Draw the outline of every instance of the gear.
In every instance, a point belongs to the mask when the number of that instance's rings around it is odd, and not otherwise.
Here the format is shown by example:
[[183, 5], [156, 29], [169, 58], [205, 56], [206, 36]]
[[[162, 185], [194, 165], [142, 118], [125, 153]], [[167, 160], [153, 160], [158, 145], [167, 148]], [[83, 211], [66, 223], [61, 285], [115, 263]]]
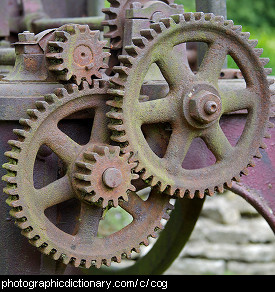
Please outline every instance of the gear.
[[130, 152], [120, 157], [120, 147], [116, 146], [93, 145], [85, 149], [76, 162], [76, 168], [74, 172], [75, 184], [81, 197], [84, 193], [84, 200], [91, 202], [100, 202], [103, 208], [107, 207], [108, 203], [112, 203], [114, 207], [117, 207], [120, 198], [128, 202], [128, 192], [136, 190], [131, 181], [140, 177], [136, 174], [132, 173], [133, 168], [135, 168], [138, 164], [129, 162]]
[[[109, 27], [109, 31], [103, 36], [110, 39], [111, 49], [113, 50], [117, 50], [122, 48], [123, 44], [125, 17], [126, 10], [129, 9], [134, 2], [138, 2], [144, 5], [145, 4], [151, 1], [147, 0], [107, 0], [110, 4], [110, 8], [103, 9], [103, 11], [106, 15], [105, 21], [102, 24], [105, 26]], [[165, 3], [168, 4], [174, 3], [174, 0], [160, 0]]]
[[[102, 177], [101, 163], [106, 167], [106, 160], [110, 162], [110, 166], [118, 167], [123, 176], [120, 191], [133, 188], [128, 181], [125, 185], [125, 180], [132, 179], [137, 177], [131, 174], [131, 169], [136, 164], [128, 163], [129, 155], [120, 157], [117, 148], [111, 146], [103, 147], [109, 134], [106, 114], [107, 110], [106, 101], [108, 97], [106, 93], [107, 89], [106, 82], [99, 80], [94, 80], [92, 88], [84, 81], [80, 90], [77, 85], [69, 85], [65, 88], [56, 90], [54, 94], [47, 95], [44, 101], [36, 101], [36, 109], [28, 110], [29, 119], [21, 119], [20, 122], [25, 128], [13, 131], [19, 136], [18, 140], [8, 141], [13, 150], [4, 153], [10, 160], [3, 166], [8, 172], [2, 179], [8, 183], [4, 191], [9, 197], [6, 202], [12, 207], [10, 212], [25, 237], [43, 253], [51, 256], [56, 260], [60, 260], [66, 264], [71, 263], [76, 266], [89, 267], [94, 264], [98, 269], [103, 264], [109, 266], [112, 261], [120, 262], [122, 255], [130, 256], [133, 250], [139, 252], [141, 244], [148, 245], [148, 236], [157, 237], [156, 229], [162, 229], [161, 219], [169, 219], [167, 211], [174, 208], [169, 203], [169, 198], [162, 195], [153, 189], [145, 202], [135, 192], [129, 191], [128, 195], [128, 201], [120, 200], [118, 205], [133, 217], [133, 222], [113, 234], [102, 237], [97, 236], [99, 222], [102, 218], [103, 211], [108, 212], [98, 205], [81, 198], [76, 192], [74, 187], [75, 165], [80, 166], [81, 171], [84, 171], [83, 164], [86, 160], [79, 161], [79, 157], [86, 153], [89, 159], [93, 157], [97, 159], [94, 164], [89, 160], [92, 169]], [[51, 149], [63, 162], [67, 166], [64, 176], [49, 184], [39, 189], [35, 188], [33, 175], [35, 162], [39, 149], [44, 145]], [[58, 122], [76, 112], [95, 108], [95, 115], [90, 142], [82, 147], [58, 128]], [[81, 206], [77, 222], [72, 214], [71, 223], [75, 227], [73, 233], [65, 232], [46, 216], [46, 209], [71, 200], [77, 200], [77, 204], [74, 204], [74, 213], [78, 204]], [[111, 192], [111, 196], [103, 199], [117, 201], [117, 194]], [[111, 188], [113, 182], [106, 176], [105, 181]], [[90, 157], [89, 146], [94, 154]], [[96, 139], [99, 146], [93, 146]], [[97, 184], [93, 189], [97, 193]], [[91, 183], [93, 178], [89, 177]]]
[[[120, 143], [125, 152], [134, 152], [139, 163], [136, 171], [141, 173], [144, 180], [160, 187], [161, 191], [180, 197], [202, 197], [206, 194], [211, 195], [216, 191], [223, 192], [224, 187], [230, 187], [233, 179], [239, 181], [242, 174], [247, 174], [247, 166], [255, 166], [254, 157], [260, 157], [259, 149], [266, 146], [261, 142], [263, 137], [268, 137], [267, 130], [270, 111], [270, 83], [266, 76], [272, 72], [264, 67], [270, 59], [260, 58], [263, 49], [256, 49], [257, 41], [249, 39], [249, 33], [243, 33], [241, 26], [235, 26], [232, 21], [226, 21], [221, 17], [217, 17], [212, 14], [194, 13], [185, 13], [181, 15], [176, 15], [163, 19], [158, 23], [152, 24], [150, 29], [142, 30], [140, 38], [135, 38], [133, 46], [124, 47], [128, 55], [120, 57], [122, 64], [114, 68], [116, 74], [111, 80], [114, 88], [108, 91], [114, 96], [114, 101], [108, 102], [114, 108], [107, 115], [113, 120], [109, 127], [113, 132], [112, 139]], [[165, 98], [139, 102], [139, 94], [147, 72], [154, 62], [158, 65], [169, 86], [169, 92]], [[180, 63], [172, 49], [179, 44], [189, 42], [203, 42], [208, 44], [208, 50], [197, 74], [192, 73], [190, 67]], [[216, 159], [216, 163], [200, 169], [183, 169], [182, 164], [193, 140], [197, 137], [201, 137]], [[227, 55], [231, 55], [240, 68], [247, 85], [247, 89], [227, 91], [219, 89], [218, 81], [223, 64]], [[166, 151], [163, 157], [156, 155], [145, 138], [141, 126], [160, 123], [170, 123], [172, 131]], [[232, 146], [222, 130], [219, 123], [221, 115], [244, 109], [248, 111], [247, 122], [244, 130], [236, 146]]]
[[55, 40], [48, 43], [48, 51], [46, 54], [49, 64], [49, 70], [55, 73], [58, 79], [62, 81], [69, 81], [73, 76], [75, 81], [78, 86], [85, 79], [90, 85], [92, 82], [92, 77], [102, 78], [102, 74], [101, 69], [105, 69], [108, 68], [104, 61], [110, 54], [103, 51], [103, 49], [107, 42], [105, 41], [99, 41], [100, 31], [91, 31], [88, 25], [67, 24], [55, 30], [54, 35]]

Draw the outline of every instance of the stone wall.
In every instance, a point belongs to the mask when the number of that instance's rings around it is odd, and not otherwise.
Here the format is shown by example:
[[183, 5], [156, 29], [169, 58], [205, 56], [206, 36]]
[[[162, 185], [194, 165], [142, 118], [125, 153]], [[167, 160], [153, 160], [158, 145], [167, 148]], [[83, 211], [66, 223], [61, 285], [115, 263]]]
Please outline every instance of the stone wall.
[[192, 275], [212, 274], [217, 275], [275, 275], [275, 238], [274, 234], [266, 222], [256, 211], [253, 207], [240, 197], [230, 192], [221, 195], [217, 195], [211, 198], [207, 198], [201, 215], [190, 239], [180, 255], [166, 272], [165, 274]]

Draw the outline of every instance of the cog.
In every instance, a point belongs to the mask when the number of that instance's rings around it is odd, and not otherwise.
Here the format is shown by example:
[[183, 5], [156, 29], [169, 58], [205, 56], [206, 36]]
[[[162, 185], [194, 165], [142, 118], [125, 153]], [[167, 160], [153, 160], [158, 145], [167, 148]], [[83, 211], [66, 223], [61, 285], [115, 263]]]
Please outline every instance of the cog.
[[101, 69], [105, 69], [109, 67], [107, 65], [104, 61], [110, 54], [103, 51], [103, 49], [107, 42], [105, 41], [99, 41], [100, 31], [91, 31], [88, 25], [67, 24], [55, 30], [54, 34], [55, 40], [48, 42], [48, 52], [45, 54], [49, 64], [49, 70], [56, 73], [57, 78], [61, 81], [68, 81], [73, 77], [76, 84], [80, 85], [83, 80], [86, 80], [91, 86], [92, 82], [92, 77], [102, 78], [102, 74]]
[[[161, 195], [153, 188], [146, 201], [142, 200], [136, 192], [129, 191], [127, 201], [119, 200], [119, 206], [133, 217], [133, 221], [122, 229], [109, 235], [102, 237], [97, 236], [99, 223], [102, 218], [103, 212], [109, 212], [96, 203], [89, 202], [77, 194], [73, 185], [76, 164], [84, 171], [83, 165], [78, 164], [80, 155], [88, 152], [89, 147], [100, 156], [104, 151], [104, 157], [100, 157], [92, 167], [101, 174], [99, 170], [101, 161], [106, 166], [106, 158], [111, 162], [119, 160], [119, 166], [126, 162], [126, 167], [128, 171], [126, 179], [136, 178], [130, 171], [134, 164], [128, 162], [128, 155], [120, 157], [116, 148], [111, 147], [93, 146], [95, 139], [101, 145], [106, 145], [109, 136], [106, 100], [108, 99], [106, 82], [101, 80], [94, 80], [91, 88], [87, 82], [83, 82], [81, 88], [74, 84], [57, 90], [53, 94], [45, 95], [45, 101], [36, 101], [36, 108], [28, 111], [29, 118], [20, 120], [23, 129], [13, 131], [18, 135], [18, 140], [8, 141], [13, 148], [5, 154], [9, 161], [2, 166], [7, 170], [7, 174], [2, 178], [7, 184], [4, 192], [10, 196], [6, 202], [11, 208], [10, 214], [15, 218], [16, 225], [21, 229], [24, 236], [43, 253], [66, 264], [88, 268], [93, 265], [100, 269], [102, 264], [109, 266], [112, 261], [120, 262], [123, 255], [130, 257], [132, 250], [140, 252], [140, 245], [149, 245], [148, 236], [157, 237], [156, 229], [163, 229], [161, 219], [169, 219], [168, 211], [174, 208], [169, 202], [170, 197]], [[49, 184], [39, 189], [35, 188], [33, 175], [36, 158], [40, 148], [45, 145], [52, 150], [66, 166], [64, 176]], [[90, 142], [86, 145], [80, 145], [57, 127], [59, 121], [75, 113], [94, 108], [95, 114]], [[74, 202], [71, 219], [70, 226], [75, 226], [71, 233], [65, 232], [59, 228], [57, 224], [46, 216], [47, 209], [72, 200]], [[131, 185], [127, 181], [125, 189], [132, 189]], [[79, 216], [75, 219], [75, 212], [79, 206]], [[106, 199], [117, 200], [113, 192], [111, 197]], [[124, 175], [126, 170], [122, 170]]]
[[[108, 27], [109, 31], [103, 36], [110, 39], [111, 50], [121, 49], [123, 45], [124, 30], [125, 22], [125, 14], [127, 9], [129, 9], [134, 2], [138, 2], [144, 5], [145, 4], [151, 1], [147, 0], [107, 0], [110, 4], [110, 8], [104, 8], [103, 11], [106, 15], [105, 20], [102, 24]], [[170, 4], [174, 3], [174, 0], [160, 0], [166, 4]]]
[[[120, 57], [121, 65], [113, 68], [116, 74], [111, 80], [113, 88], [108, 91], [115, 99], [107, 103], [113, 107], [108, 116], [113, 122], [108, 126], [113, 132], [112, 139], [120, 144], [124, 151], [134, 153], [139, 164], [135, 170], [140, 173], [144, 180], [154, 186], [158, 185], [161, 191], [175, 196], [192, 198], [196, 196], [203, 198], [205, 194], [213, 195], [215, 191], [223, 192], [224, 188], [232, 186], [232, 180], [239, 181], [242, 174], [247, 175], [249, 166], [255, 166], [254, 158], [261, 158], [259, 148], [266, 148], [261, 139], [270, 137], [266, 130], [269, 126], [270, 109], [271, 103], [269, 85], [274, 82], [266, 78], [271, 73], [271, 69], [264, 68], [270, 59], [260, 58], [264, 50], [255, 48], [258, 42], [254, 40], [249, 40], [249, 33], [243, 33], [241, 26], [235, 26], [232, 21], [226, 21], [221, 17], [217, 17], [212, 14], [194, 13], [185, 13], [181, 15], [174, 15], [150, 26], [152, 28], [140, 31], [141, 37], [134, 40], [134, 45], [125, 47], [126, 55]], [[169, 92], [166, 97], [143, 102], [139, 101], [139, 94], [147, 72], [152, 63], [156, 63], [167, 82], [169, 86]], [[208, 44], [208, 50], [197, 74], [193, 73], [189, 67], [179, 62], [172, 49], [177, 45], [188, 42], [204, 42]], [[197, 137], [201, 138], [215, 157], [216, 163], [200, 169], [184, 169], [182, 165], [193, 140]], [[220, 73], [227, 55], [231, 56], [239, 66], [247, 85], [247, 89], [229, 91], [221, 90], [218, 83]], [[220, 126], [219, 122], [222, 115], [246, 109], [248, 113], [246, 126], [236, 146], [232, 146]], [[169, 123], [172, 131], [164, 156], [157, 156], [142, 132], [142, 126], [160, 124]]]
[[130, 152], [120, 157], [120, 147], [116, 146], [96, 145], [92, 145], [85, 149], [76, 162], [76, 170], [74, 171], [75, 185], [82, 197], [84, 193], [84, 200], [95, 203], [99, 202], [104, 209], [110, 202], [115, 207], [117, 207], [120, 199], [128, 201], [128, 195], [129, 191], [135, 191], [136, 189], [131, 183], [132, 180], [140, 178], [137, 174], [132, 173], [133, 168], [137, 167], [137, 163], [133, 163], [129, 162], [130, 156]]

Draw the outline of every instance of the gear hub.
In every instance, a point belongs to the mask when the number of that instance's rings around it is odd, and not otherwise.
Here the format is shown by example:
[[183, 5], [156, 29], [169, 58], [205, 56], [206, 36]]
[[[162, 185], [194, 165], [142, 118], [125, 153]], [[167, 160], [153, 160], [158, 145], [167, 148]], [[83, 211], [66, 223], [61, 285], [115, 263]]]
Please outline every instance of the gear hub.
[[110, 202], [114, 207], [118, 207], [119, 199], [128, 200], [128, 192], [136, 190], [131, 181], [140, 177], [136, 174], [132, 173], [133, 168], [138, 164], [129, 162], [130, 153], [120, 156], [120, 147], [99, 145], [94, 145], [86, 147], [77, 159], [75, 163], [75, 167], [72, 173], [74, 178], [73, 183], [76, 193], [80, 199], [83, 199], [87, 202], [93, 203], [98, 202], [104, 209]]

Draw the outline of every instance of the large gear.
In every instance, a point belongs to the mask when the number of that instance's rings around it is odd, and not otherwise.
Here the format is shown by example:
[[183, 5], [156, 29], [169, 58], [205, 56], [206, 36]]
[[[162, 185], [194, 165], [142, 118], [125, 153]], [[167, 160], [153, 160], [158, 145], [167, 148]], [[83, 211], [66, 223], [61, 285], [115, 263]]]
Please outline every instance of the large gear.
[[67, 24], [57, 29], [54, 33], [54, 41], [49, 41], [46, 56], [49, 63], [49, 70], [55, 73], [58, 79], [62, 81], [68, 81], [73, 77], [78, 86], [85, 79], [90, 85], [92, 82], [92, 77], [102, 78], [102, 74], [101, 69], [106, 69], [107, 67], [105, 60], [110, 54], [103, 51], [104, 46], [106, 45], [107, 41], [100, 41], [100, 31], [91, 31], [88, 25]]
[[[106, 15], [105, 22], [104, 20], [103, 25], [108, 27], [109, 31], [105, 35], [105, 37], [110, 39], [111, 50], [117, 50], [122, 48], [123, 44], [124, 29], [125, 21], [125, 17], [126, 9], [130, 9], [131, 5], [135, 2], [138, 2], [144, 4], [151, 1], [149, 0], [108, 0], [110, 4], [110, 8], [103, 9], [103, 11]], [[165, 3], [168, 4], [174, 3], [174, 0], [160, 0]]]
[[[144, 180], [154, 185], [159, 185], [161, 191], [180, 197], [202, 197], [206, 194], [212, 195], [215, 190], [222, 192], [225, 187], [230, 187], [233, 179], [239, 181], [242, 174], [247, 174], [247, 167], [255, 165], [253, 157], [260, 157], [259, 147], [266, 147], [262, 142], [262, 137], [268, 137], [267, 130], [270, 112], [270, 83], [266, 76], [272, 72], [264, 67], [270, 59], [260, 58], [263, 49], [256, 49], [257, 41], [249, 39], [249, 33], [243, 33], [241, 26], [235, 26], [233, 21], [226, 21], [221, 17], [217, 17], [212, 14], [194, 13], [185, 13], [163, 19], [158, 23], [152, 24], [150, 29], [142, 30], [140, 38], [135, 38], [133, 46], [124, 47], [128, 55], [120, 57], [122, 65], [114, 68], [116, 74], [111, 80], [114, 88], [109, 90], [116, 100], [109, 102], [113, 109], [108, 115], [113, 121], [109, 128], [114, 131], [112, 139], [120, 143], [125, 152], [135, 152], [139, 164], [136, 170], [141, 172]], [[139, 101], [142, 84], [149, 68], [153, 62], [157, 64], [168, 84], [170, 90], [167, 96], [163, 98], [144, 102]], [[189, 67], [179, 62], [173, 52], [174, 46], [188, 42], [203, 42], [208, 44], [209, 49], [197, 74], [193, 73]], [[172, 132], [164, 157], [159, 157], [153, 152], [145, 138], [141, 128], [143, 124], [170, 123]], [[209, 149], [215, 155], [216, 163], [200, 169], [183, 169], [182, 163], [194, 138], [201, 137]], [[219, 88], [218, 81], [223, 64], [227, 55], [231, 55], [240, 68], [247, 84], [247, 88], [242, 90], [223, 91]], [[247, 122], [244, 130], [236, 146], [231, 145], [221, 128], [219, 122], [222, 115], [228, 113], [244, 109], [248, 111]]]
[[75, 179], [74, 184], [80, 193], [80, 197], [84, 195], [84, 200], [91, 202], [100, 202], [104, 209], [110, 203], [117, 208], [120, 198], [128, 202], [128, 195], [129, 191], [135, 191], [136, 189], [131, 183], [132, 180], [140, 178], [137, 174], [132, 173], [137, 164], [129, 161], [130, 157], [130, 152], [122, 156], [120, 154], [120, 147], [116, 146], [92, 145], [84, 149], [76, 163], [76, 168], [73, 175]]
[[[109, 266], [112, 261], [120, 262], [123, 254], [129, 257], [133, 250], [140, 252], [140, 244], [149, 245], [148, 236], [157, 237], [156, 230], [163, 228], [160, 220], [169, 218], [167, 211], [173, 209], [168, 197], [160, 194], [153, 189], [145, 202], [135, 192], [131, 191], [127, 194], [129, 201], [120, 200], [119, 206], [133, 217], [133, 221], [122, 229], [110, 235], [102, 237], [97, 236], [98, 226], [103, 214], [104, 209], [96, 203], [88, 202], [77, 195], [73, 183], [75, 172], [75, 165], [79, 163], [80, 154], [85, 152], [89, 146], [95, 144], [98, 140], [98, 147], [92, 147], [93, 151], [105, 150], [101, 145], [106, 145], [109, 136], [107, 126], [106, 110], [107, 89], [106, 82], [99, 80], [94, 80], [92, 88], [85, 81], [80, 89], [75, 85], [56, 90], [54, 94], [45, 96], [45, 101], [36, 101], [36, 109], [28, 110], [29, 119], [20, 119], [23, 129], [13, 131], [19, 136], [18, 140], [8, 141], [13, 150], [4, 153], [10, 161], [3, 166], [8, 172], [2, 179], [8, 183], [4, 191], [8, 196], [7, 203], [12, 207], [10, 214], [15, 218], [16, 224], [22, 230], [22, 234], [43, 253], [52, 256], [55, 260], [59, 260], [66, 264], [71, 263], [76, 266], [89, 267], [94, 264], [98, 269], [103, 264]], [[35, 162], [39, 150], [42, 145], [47, 145], [63, 162], [67, 166], [64, 176], [49, 184], [39, 189], [35, 188], [33, 175]], [[74, 113], [95, 108], [95, 117], [90, 142], [86, 145], [81, 146], [58, 128], [58, 122]], [[73, 233], [64, 232], [52, 221], [46, 216], [45, 211], [49, 208], [72, 199], [77, 201], [80, 205], [79, 214]], [[122, 160], [129, 172], [126, 177], [122, 177], [122, 184], [125, 184], [125, 180], [134, 178], [130, 170], [134, 164], [128, 164], [128, 155]], [[131, 182], [127, 182], [125, 190]], [[94, 129], [97, 125], [100, 129]], [[114, 152], [118, 158], [118, 152]]]

